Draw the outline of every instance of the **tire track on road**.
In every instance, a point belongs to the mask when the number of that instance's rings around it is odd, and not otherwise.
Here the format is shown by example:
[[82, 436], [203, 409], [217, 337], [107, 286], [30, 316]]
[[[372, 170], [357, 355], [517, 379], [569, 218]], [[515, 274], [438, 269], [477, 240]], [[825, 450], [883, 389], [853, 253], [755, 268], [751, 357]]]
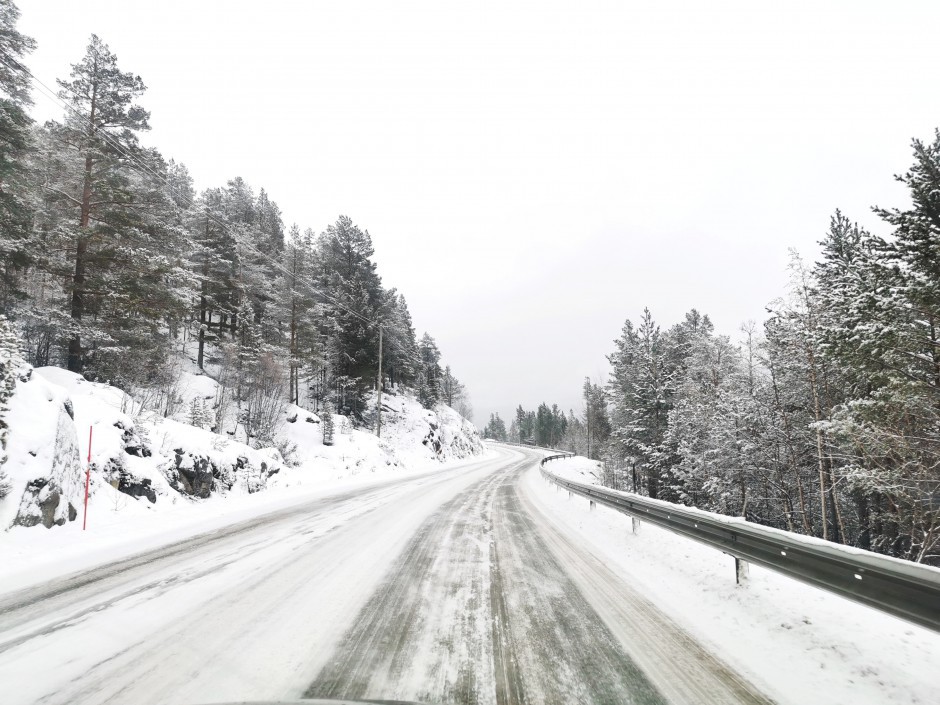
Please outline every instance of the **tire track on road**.
[[304, 693], [304, 697], [378, 698], [453, 703], [494, 703], [498, 705], [533, 703], [608, 702], [659, 705], [665, 701], [627, 654], [542, 541], [531, 520], [520, 511], [513, 484], [533, 460], [528, 457], [479, 482], [442, 507], [423, 524], [343, 638], [333, 657]]

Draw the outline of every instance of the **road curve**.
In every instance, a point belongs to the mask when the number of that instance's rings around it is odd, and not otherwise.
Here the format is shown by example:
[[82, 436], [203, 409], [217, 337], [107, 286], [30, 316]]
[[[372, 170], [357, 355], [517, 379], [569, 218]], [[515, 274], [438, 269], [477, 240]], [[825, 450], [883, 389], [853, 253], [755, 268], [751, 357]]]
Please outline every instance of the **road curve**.
[[196, 703], [305, 697], [364, 698], [449, 703], [765, 703], [769, 702], [620, 580], [533, 504], [517, 480], [537, 464], [536, 451], [500, 449], [497, 458], [424, 476], [388, 481], [360, 491], [338, 494], [57, 581], [0, 597], [0, 674], [4, 703]]

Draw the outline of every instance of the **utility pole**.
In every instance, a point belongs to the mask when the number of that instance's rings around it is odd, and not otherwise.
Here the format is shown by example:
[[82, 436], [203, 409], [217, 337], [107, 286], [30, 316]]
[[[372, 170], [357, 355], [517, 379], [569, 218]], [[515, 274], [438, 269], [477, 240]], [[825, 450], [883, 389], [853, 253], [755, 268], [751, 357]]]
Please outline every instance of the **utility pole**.
[[382, 403], [382, 372], [383, 338], [383, 329], [380, 324], [379, 327], [378, 367], [377, 390], [377, 419], [376, 434], [380, 439], [381, 435]]

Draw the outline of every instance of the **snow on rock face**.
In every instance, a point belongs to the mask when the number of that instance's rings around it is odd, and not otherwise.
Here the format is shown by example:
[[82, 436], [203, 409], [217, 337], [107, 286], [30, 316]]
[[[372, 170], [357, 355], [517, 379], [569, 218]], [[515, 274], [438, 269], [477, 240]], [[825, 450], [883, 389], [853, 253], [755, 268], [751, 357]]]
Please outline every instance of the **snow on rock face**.
[[462, 459], [483, 453], [485, 449], [475, 427], [449, 407], [442, 404], [431, 410], [424, 409], [415, 399], [406, 394], [383, 395], [383, 443], [392, 455], [407, 464], [422, 460], [445, 461]]
[[453, 459], [460, 459], [483, 453], [485, 449], [482, 440], [473, 424], [467, 421], [451, 408], [446, 406], [441, 406], [436, 411], [440, 424], [436, 430], [436, 440], [440, 447], [438, 454], [442, 460]]
[[226, 492], [238, 486], [251, 493], [263, 488], [268, 478], [280, 470], [283, 460], [275, 449], [257, 450], [226, 437], [175, 420], [147, 414], [132, 418], [120, 410], [126, 405], [125, 395], [116, 388], [86, 381], [81, 376], [56, 368], [40, 368], [37, 372], [69, 390], [75, 405], [76, 424], [80, 430], [95, 425], [92, 459], [93, 477], [96, 469], [117, 491], [154, 502], [162, 495], [174, 496], [178, 493], [194, 498], [207, 498], [213, 493]]
[[[3, 471], [11, 478], [11, 491], [0, 503], [0, 531], [14, 526], [61, 525], [80, 514], [84, 498], [85, 460], [89, 454], [89, 427], [93, 428], [89, 514], [100, 518], [101, 513], [139, 515], [187, 500], [201, 502], [220, 495], [252, 494], [269, 487], [296, 487], [368, 473], [429, 468], [486, 452], [474, 426], [445, 405], [429, 412], [407, 393], [383, 395], [382, 438], [377, 438], [373, 428], [355, 428], [349, 419], [334, 414], [336, 430], [333, 446], [323, 446], [321, 420], [316, 412], [293, 405], [287, 409], [278, 442], [289, 451], [287, 461], [275, 448], [255, 449], [231, 437], [185, 423], [184, 413], [174, 419], [144, 412], [119, 389], [58, 368], [45, 367], [30, 371], [31, 381], [18, 383], [15, 397], [6, 416], [13, 430]], [[206, 377], [196, 378], [200, 398], [210, 393]]]
[[8, 404], [7, 420], [10, 426], [7, 447], [7, 460], [2, 467], [10, 478], [11, 492], [0, 503], [0, 530], [12, 525], [33, 526], [41, 524], [48, 528], [74, 520], [83, 498], [84, 480], [77, 436], [72, 417], [73, 407], [65, 391], [49, 383], [30, 369], [26, 369], [17, 380], [15, 391]]
[[[278, 483], [300, 481], [307, 475], [336, 478], [397, 468], [413, 469], [436, 466], [444, 462], [463, 459], [484, 453], [485, 449], [475, 427], [450, 408], [440, 404], [434, 411], [425, 409], [408, 393], [388, 393], [382, 397], [383, 410], [381, 438], [377, 438], [372, 427], [354, 428], [350, 420], [339, 414], [333, 414], [335, 430], [333, 445], [325, 446], [322, 442], [322, 422], [316, 413], [294, 405], [287, 408], [281, 439], [292, 449], [297, 468], [279, 478]], [[376, 399], [373, 393], [367, 402], [374, 406]]]
[[[174, 444], [182, 444], [173, 448], [173, 460], [164, 470], [164, 474], [172, 487], [183, 494], [206, 499], [214, 491], [227, 491], [238, 485], [251, 494], [265, 488], [267, 479], [279, 472], [283, 463], [278, 451], [271, 449], [256, 450], [233, 441], [221, 438], [209, 432], [167, 420], [164, 425], [175, 425], [177, 434], [174, 438]], [[207, 435], [212, 438], [192, 439], [191, 435]]]

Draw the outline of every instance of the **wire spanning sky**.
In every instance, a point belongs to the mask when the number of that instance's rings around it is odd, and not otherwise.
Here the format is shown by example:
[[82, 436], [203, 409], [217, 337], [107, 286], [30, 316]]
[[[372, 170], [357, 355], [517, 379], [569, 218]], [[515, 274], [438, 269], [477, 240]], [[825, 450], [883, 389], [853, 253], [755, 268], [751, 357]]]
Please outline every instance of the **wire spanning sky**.
[[[766, 304], [784, 292], [789, 247], [811, 259], [836, 207], [876, 232], [886, 232], [869, 207], [903, 205], [905, 192], [891, 177], [910, 166], [910, 138], [930, 139], [940, 120], [940, 96], [929, 80], [940, 63], [940, 2], [727, 2], [288, 2], [88, 0], [19, 0], [21, 31], [36, 38], [40, 47], [25, 63], [49, 86], [82, 57], [92, 31], [109, 44], [123, 70], [139, 73], [149, 88], [141, 103], [152, 112], [152, 130], [143, 141], [189, 167], [199, 188], [220, 185], [237, 174], [271, 193], [290, 222], [321, 231], [343, 213], [371, 232], [383, 281], [405, 293], [418, 331], [434, 334], [446, 360], [470, 389], [480, 426], [493, 410], [507, 417], [518, 403], [532, 409], [542, 400], [578, 410], [583, 377], [604, 378], [613, 341], [627, 317], [636, 320], [646, 305], [665, 328], [692, 306], [711, 315], [719, 331], [734, 336], [744, 320], [762, 320]], [[60, 118], [60, 109], [36, 94], [35, 118]]]

